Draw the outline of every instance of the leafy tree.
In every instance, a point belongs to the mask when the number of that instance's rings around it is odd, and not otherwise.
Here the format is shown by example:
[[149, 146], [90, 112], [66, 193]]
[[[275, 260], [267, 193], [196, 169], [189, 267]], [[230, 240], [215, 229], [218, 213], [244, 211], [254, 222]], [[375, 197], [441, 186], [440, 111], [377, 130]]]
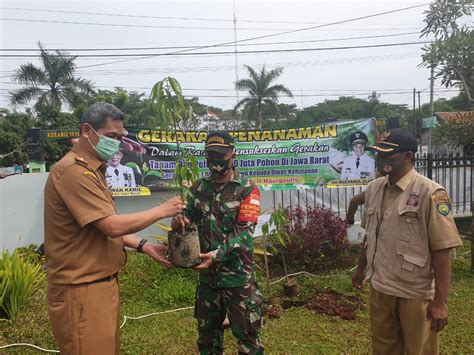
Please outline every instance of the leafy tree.
[[471, 28], [466, 24], [461, 24], [463, 20], [471, 16], [474, 5], [474, 0], [435, 0], [430, 6], [429, 10], [425, 11], [426, 16], [424, 20], [426, 24], [421, 33], [421, 37], [431, 35], [435, 36], [433, 42], [423, 48], [425, 52], [422, 56], [422, 62], [419, 66], [426, 67], [436, 67], [436, 78], [441, 78], [441, 84], [447, 87], [458, 86], [463, 87], [470, 103], [474, 103], [474, 34]]
[[39, 111], [44, 107], [49, 106], [61, 111], [62, 104], [65, 103], [72, 107], [77, 104], [83, 99], [83, 95], [87, 95], [93, 93], [93, 86], [91, 81], [74, 76], [77, 67], [75, 63], [76, 56], [71, 56], [65, 52], [61, 51], [49, 52], [42, 47], [39, 42], [41, 67], [38, 67], [31, 63], [21, 65], [13, 76], [13, 80], [18, 83], [24, 85], [24, 87], [10, 92], [10, 102], [13, 106], [17, 106], [26, 104], [32, 100], [36, 100], [34, 107], [35, 111]]
[[410, 112], [405, 105], [395, 105], [383, 102], [379, 100], [378, 95], [374, 92], [366, 99], [342, 96], [334, 100], [326, 100], [313, 106], [307, 107], [302, 110], [297, 112], [297, 116], [295, 121], [295, 125], [300, 126], [317, 124], [322, 122], [326, 122], [332, 119], [343, 120], [349, 120], [372, 117], [383, 118], [398, 117], [404, 119]]
[[443, 120], [436, 125], [433, 130], [433, 137], [438, 144], [445, 145], [455, 148], [462, 146], [464, 146], [465, 150], [472, 154], [474, 146], [473, 140], [474, 134], [474, 125], [472, 124], [473, 116], [470, 112], [457, 112], [452, 120]]
[[5, 156], [0, 161], [0, 166], [11, 166], [16, 164], [20, 165], [28, 163], [27, 149], [24, 145], [27, 139], [27, 133], [28, 129], [34, 127], [36, 120], [30, 113], [23, 113], [11, 112], [2, 108], [0, 115], [0, 156]]
[[[469, 102], [465, 93], [462, 90], [458, 95], [450, 99], [441, 98], [434, 101], [433, 104], [434, 108], [434, 112], [444, 112], [465, 111], [469, 111], [471, 107], [470, 108]], [[430, 114], [430, 103], [426, 103], [421, 106], [421, 117], [428, 117]]]
[[288, 128], [295, 119], [298, 111], [296, 104], [283, 104], [281, 103], [276, 106], [264, 106], [263, 113], [262, 111], [263, 128]]
[[[61, 112], [53, 107], [47, 106], [42, 108], [37, 114], [37, 126], [43, 130], [79, 129], [80, 127], [78, 117], [71, 113]], [[69, 139], [62, 139], [58, 140], [43, 140], [43, 147], [45, 155], [45, 161], [47, 168], [48, 168], [62, 158], [71, 148], [71, 144]]]
[[147, 127], [153, 120], [156, 115], [156, 107], [150, 104], [150, 100], [145, 95], [147, 94], [141, 92], [124, 90], [123, 88], [117, 87], [113, 90], [99, 90], [91, 95], [84, 104], [78, 106], [74, 111], [79, 120], [86, 108], [91, 105], [97, 102], [107, 102], [112, 104], [119, 108], [124, 114], [124, 124], [128, 126], [137, 127]]
[[249, 96], [239, 101], [235, 107], [235, 111], [236, 111], [243, 107], [242, 116], [249, 121], [255, 122], [255, 126], [258, 130], [262, 128], [262, 116], [265, 106], [268, 106], [277, 113], [279, 110], [277, 104], [279, 94], [285, 94], [290, 97], [294, 97], [291, 91], [283, 85], [277, 84], [270, 86], [272, 82], [276, 80], [283, 72], [283, 68], [278, 67], [267, 72], [264, 65], [259, 73], [247, 65], [245, 65], [249, 75], [249, 79], [244, 79], [238, 80], [235, 84], [235, 88], [239, 90], [248, 90]]

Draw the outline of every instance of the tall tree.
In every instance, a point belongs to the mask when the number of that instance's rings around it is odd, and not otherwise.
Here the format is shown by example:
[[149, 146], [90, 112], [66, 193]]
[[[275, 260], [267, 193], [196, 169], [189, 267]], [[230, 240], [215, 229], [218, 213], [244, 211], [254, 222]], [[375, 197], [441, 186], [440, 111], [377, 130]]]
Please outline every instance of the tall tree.
[[0, 109], [0, 166], [11, 166], [17, 164], [26, 164], [28, 161], [27, 149], [25, 145], [28, 129], [34, 127], [36, 119], [33, 115], [27, 112], [25, 113], [11, 112], [5, 109]]
[[113, 104], [124, 113], [124, 125], [135, 127], [147, 127], [156, 114], [155, 106], [150, 104], [150, 102], [143, 92], [129, 91], [116, 86], [114, 90], [98, 90], [89, 97], [87, 99], [83, 104], [76, 106], [74, 112], [79, 119], [88, 106], [97, 102], [105, 102]]
[[373, 117], [380, 118], [385, 118], [396, 117], [403, 118], [408, 115], [409, 111], [405, 105], [396, 105], [380, 101], [376, 92], [374, 92], [366, 99], [353, 97], [343, 96], [333, 100], [327, 100], [312, 106], [306, 107], [302, 110], [297, 112], [296, 125], [309, 125], [327, 121], [331, 119], [344, 120], [356, 119]]
[[65, 52], [56, 50], [54, 53], [49, 52], [42, 47], [41, 43], [38, 43], [40, 51], [41, 68], [31, 63], [21, 65], [16, 71], [12, 79], [24, 87], [10, 92], [10, 102], [13, 106], [17, 106], [26, 104], [32, 100], [37, 100], [33, 107], [37, 113], [44, 107], [51, 107], [60, 112], [63, 102], [72, 107], [82, 100], [83, 95], [90, 95], [93, 91], [93, 85], [91, 81], [74, 76], [77, 67], [75, 63], [76, 56], [71, 56]]
[[435, 0], [425, 12], [426, 16], [424, 20], [426, 24], [421, 33], [421, 37], [430, 35], [434, 36], [433, 42], [422, 49], [426, 52], [422, 55], [422, 62], [419, 66], [426, 67], [434, 67], [436, 72], [436, 78], [441, 78], [442, 85], [449, 87], [456, 86], [461, 87], [466, 94], [470, 103], [474, 104], [474, 33], [471, 28], [467, 23], [474, 7], [474, 0]]
[[235, 84], [235, 88], [239, 90], [248, 90], [249, 96], [239, 101], [235, 107], [236, 111], [243, 107], [243, 117], [254, 122], [257, 129], [262, 129], [262, 114], [265, 105], [276, 112], [279, 112], [278, 104], [278, 95], [283, 93], [293, 98], [293, 95], [291, 91], [283, 85], [279, 84], [271, 85], [283, 72], [283, 68], [278, 67], [267, 72], [264, 65], [259, 73], [253, 69], [249, 65], [245, 65], [249, 75], [249, 79], [244, 79], [238, 80]]

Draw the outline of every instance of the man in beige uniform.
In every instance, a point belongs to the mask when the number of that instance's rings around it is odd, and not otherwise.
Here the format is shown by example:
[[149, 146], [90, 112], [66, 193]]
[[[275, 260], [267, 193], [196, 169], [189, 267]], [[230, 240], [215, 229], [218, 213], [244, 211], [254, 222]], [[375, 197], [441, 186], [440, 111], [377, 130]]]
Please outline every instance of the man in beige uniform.
[[47, 295], [48, 311], [54, 336], [61, 352], [65, 354], [119, 354], [119, 289], [117, 275], [126, 261], [125, 245], [147, 254], [165, 266], [171, 266], [164, 255], [166, 248], [149, 243], [132, 234], [165, 217], [172, 217], [181, 212], [185, 204], [176, 196], [163, 204], [143, 212], [117, 216], [114, 200], [108, 189], [104, 174], [108, 156], [119, 148], [120, 141], [127, 133], [123, 127], [123, 113], [114, 106], [106, 103], [95, 103], [85, 112], [81, 124], [81, 136], [71, 151], [57, 163], [50, 173], [45, 188], [44, 211], [46, 261], [48, 273], [48, 291]]
[[365, 197], [365, 207], [362, 225], [366, 230], [366, 247], [353, 278], [353, 285], [358, 288], [362, 287], [364, 278], [371, 281], [369, 305], [373, 353], [378, 354], [437, 354], [439, 350], [439, 340], [438, 333], [447, 325], [448, 311], [448, 292], [451, 276], [450, 249], [462, 245], [453, 219], [449, 197], [443, 187], [419, 174], [413, 168], [413, 160], [417, 147], [416, 139], [411, 133], [400, 129], [394, 129], [384, 133], [378, 143], [367, 148], [376, 151], [377, 167], [385, 176], [369, 183]]

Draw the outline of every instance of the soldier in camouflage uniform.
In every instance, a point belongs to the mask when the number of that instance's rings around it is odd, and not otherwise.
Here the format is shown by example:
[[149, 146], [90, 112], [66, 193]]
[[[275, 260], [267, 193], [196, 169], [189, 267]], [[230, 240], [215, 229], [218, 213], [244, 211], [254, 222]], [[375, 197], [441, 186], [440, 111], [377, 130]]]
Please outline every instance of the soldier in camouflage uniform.
[[205, 148], [207, 160], [211, 173], [209, 177], [200, 179], [192, 188], [193, 196], [188, 199], [185, 215], [175, 217], [172, 222], [172, 228], [178, 229], [193, 223], [197, 225], [200, 241], [202, 263], [194, 269], [200, 272], [196, 293], [195, 316], [198, 321], [199, 340], [198, 345], [201, 354], [223, 354], [223, 323], [227, 312], [233, 335], [237, 338], [239, 354], [264, 354], [260, 338], [260, 333], [263, 322], [263, 297], [257, 286], [255, 275], [255, 266], [253, 258], [253, 232], [258, 218], [260, 205], [260, 192], [254, 184], [241, 176], [233, 167], [235, 152], [232, 137], [226, 132], [213, 132], [208, 135]]

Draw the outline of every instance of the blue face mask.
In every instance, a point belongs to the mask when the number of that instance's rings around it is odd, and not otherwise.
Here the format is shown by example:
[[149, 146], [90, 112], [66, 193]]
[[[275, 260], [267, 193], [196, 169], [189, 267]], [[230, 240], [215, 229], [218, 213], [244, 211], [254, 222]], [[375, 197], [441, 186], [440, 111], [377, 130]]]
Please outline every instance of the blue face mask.
[[109, 160], [115, 154], [119, 151], [120, 146], [121, 142], [118, 140], [108, 137], [99, 134], [95, 129], [91, 127], [94, 132], [99, 136], [99, 140], [97, 145], [95, 146], [89, 141], [101, 159], [105, 161]]

